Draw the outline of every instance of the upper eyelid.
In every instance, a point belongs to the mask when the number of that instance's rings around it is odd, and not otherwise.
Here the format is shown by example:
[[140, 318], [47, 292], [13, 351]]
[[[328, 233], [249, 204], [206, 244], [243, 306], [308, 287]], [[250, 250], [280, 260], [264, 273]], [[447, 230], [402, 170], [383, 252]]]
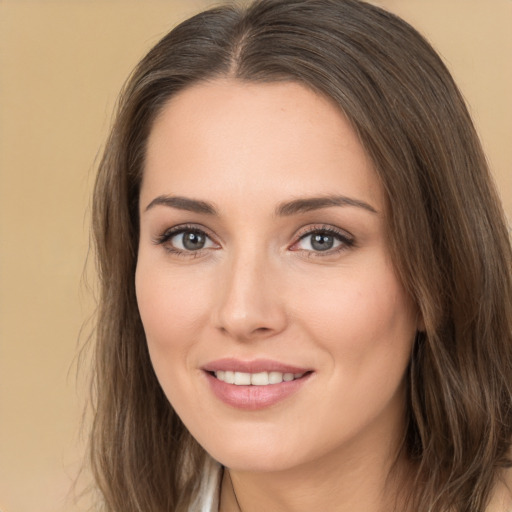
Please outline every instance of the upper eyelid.
[[180, 225], [173, 226], [164, 230], [158, 237], [167, 236], [171, 236], [179, 234], [185, 232], [190, 231], [194, 231], [201, 232], [213, 240], [217, 238], [209, 229], [204, 226], [196, 224], [178, 224]]
[[321, 224], [323, 225], [318, 224], [313, 226], [309, 225], [299, 229], [297, 235], [297, 239], [301, 239], [302, 237], [310, 235], [316, 233], [327, 232], [331, 234], [337, 234], [342, 237], [354, 240], [355, 238], [351, 233], [346, 230], [331, 225]]

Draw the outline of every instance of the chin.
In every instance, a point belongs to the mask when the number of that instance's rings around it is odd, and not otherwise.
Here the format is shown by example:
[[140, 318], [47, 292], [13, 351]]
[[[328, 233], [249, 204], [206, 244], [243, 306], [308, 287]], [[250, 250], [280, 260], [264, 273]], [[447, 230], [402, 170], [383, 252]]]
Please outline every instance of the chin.
[[280, 435], [273, 438], [256, 432], [252, 435], [228, 436], [221, 441], [215, 442], [210, 435], [207, 443], [201, 446], [216, 460], [224, 466], [236, 471], [257, 473], [286, 471], [298, 467], [313, 460], [322, 455], [311, 451], [304, 451], [308, 444], [301, 435], [298, 443], [288, 436], [284, 437]]

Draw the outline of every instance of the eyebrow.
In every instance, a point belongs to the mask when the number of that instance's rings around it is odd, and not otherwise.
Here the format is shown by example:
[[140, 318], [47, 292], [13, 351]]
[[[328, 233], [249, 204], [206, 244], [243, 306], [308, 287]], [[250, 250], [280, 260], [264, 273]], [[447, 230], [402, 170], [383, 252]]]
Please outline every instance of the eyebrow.
[[[375, 214], [379, 213], [374, 207], [367, 203], [356, 199], [340, 195], [325, 196], [306, 198], [300, 198], [282, 203], [278, 205], [275, 211], [275, 215], [281, 217], [294, 215], [325, 208], [350, 206], [360, 208]], [[145, 212], [156, 206], [161, 205], [182, 210], [208, 215], [217, 216], [218, 212], [215, 206], [211, 203], [205, 201], [193, 199], [181, 196], [175, 196], [161, 195], [152, 200], [145, 209]]]
[[216, 208], [210, 203], [204, 201], [178, 196], [173, 196], [161, 195], [152, 200], [145, 209], [145, 212], [156, 206], [161, 205], [202, 214], [213, 215], [218, 215]]
[[355, 199], [340, 195], [333, 195], [329, 196], [325, 196], [308, 198], [301, 198], [280, 204], [276, 209], [276, 216], [289, 216], [319, 209], [337, 206], [338, 207], [350, 206], [364, 209], [372, 213], [378, 214], [376, 209], [368, 203]]

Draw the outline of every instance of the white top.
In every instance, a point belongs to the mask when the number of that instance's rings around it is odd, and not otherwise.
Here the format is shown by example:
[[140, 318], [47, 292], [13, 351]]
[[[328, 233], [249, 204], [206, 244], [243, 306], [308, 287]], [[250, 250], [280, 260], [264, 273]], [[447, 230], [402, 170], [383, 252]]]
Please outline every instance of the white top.
[[203, 471], [203, 475], [200, 481], [199, 489], [197, 494], [189, 509], [189, 512], [218, 512], [219, 508], [220, 482], [222, 473], [222, 465], [212, 459], [208, 458]]

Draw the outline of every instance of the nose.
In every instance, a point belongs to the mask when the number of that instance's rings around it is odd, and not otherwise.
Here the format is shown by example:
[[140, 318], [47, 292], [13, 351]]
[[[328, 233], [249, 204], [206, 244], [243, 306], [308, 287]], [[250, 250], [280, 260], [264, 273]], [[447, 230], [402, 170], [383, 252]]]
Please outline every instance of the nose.
[[269, 338], [281, 332], [286, 328], [287, 322], [285, 303], [285, 295], [281, 286], [282, 282], [280, 269], [272, 266], [268, 259], [254, 253], [241, 255], [234, 258], [219, 277], [218, 299], [214, 316], [216, 327], [225, 334], [239, 341], [245, 341]]

